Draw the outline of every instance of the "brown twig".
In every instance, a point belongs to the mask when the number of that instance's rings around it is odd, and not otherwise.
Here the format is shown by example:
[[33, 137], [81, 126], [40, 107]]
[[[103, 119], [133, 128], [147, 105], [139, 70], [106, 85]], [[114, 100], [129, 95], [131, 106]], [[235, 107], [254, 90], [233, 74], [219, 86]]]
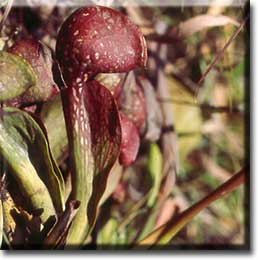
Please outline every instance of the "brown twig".
[[170, 34], [172, 35], [167, 34], [163, 34], [163, 35], [155, 33], [151, 34], [150, 34], [146, 36], [146, 38], [148, 41], [152, 41], [156, 42], [160, 44], [174, 44], [178, 41], [181, 41], [182, 39], [182, 38], [176, 35]]
[[[214, 66], [223, 56], [225, 51], [230, 45], [233, 41], [238, 35], [245, 25], [249, 16], [249, 14], [240, 24], [238, 28], [228, 41], [226, 43], [219, 53], [216, 55], [214, 59], [210, 64], [206, 70], [203, 74], [198, 82], [198, 85], [202, 85], [201, 84], [205, 79], [208, 74]], [[196, 96], [198, 95], [198, 89], [197, 91]]]
[[245, 183], [246, 177], [246, 170], [247, 169], [243, 168], [226, 182], [219, 187], [207, 196], [186, 210], [182, 213], [176, 218], [170, 220], [156, 229], [142, 240], [137, 243], [138, 246], [143, 246], [150, 247], [157, 244], [164, 244], [170, 241], [175, 234], [179, 232], [179, 230], [185, 226], [189, 221], [203, 209], [210, 205], [213, 202], [218, 199], [223, 197], [238, 188], [241, 184]]
[[45, 248], [52, 248], [56, 247], [59, 242], [67, 232], [79, 208], [80, 202], [76, 200], [71, 200], [68, 204], [65, 211], [63, 213], [60, 217], [58, 221], [50, 233], [45, 239], [43, 243]]

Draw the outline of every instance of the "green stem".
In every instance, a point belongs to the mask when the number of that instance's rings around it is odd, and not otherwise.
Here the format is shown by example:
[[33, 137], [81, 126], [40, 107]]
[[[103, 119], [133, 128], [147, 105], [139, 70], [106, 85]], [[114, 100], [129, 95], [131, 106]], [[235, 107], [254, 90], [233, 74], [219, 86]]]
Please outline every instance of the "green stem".
[[91, 149], [86, 149], [87, 142], [86, 137], [90, 136], [88, 123], [88, 119], [85, 113], [84, 103], [80, 87], [76, 86], [72, 86], [63, 90], [62, 95], [63, 106], [69, 143], [70, 159], [70, 166], [72, 178], [72, 186], [71, 199], [80, 201], [80, 207], [73, 221], [69, 231], [66, 243], [69, 247], [74, 246], [80, 246], [86, 239], [89, 224], [87, 217], [87, 207], [92, 191], [93, 175], [88, 170], [90, 166], [91, 162], [88, 161], [92, 158], [88, 153]]

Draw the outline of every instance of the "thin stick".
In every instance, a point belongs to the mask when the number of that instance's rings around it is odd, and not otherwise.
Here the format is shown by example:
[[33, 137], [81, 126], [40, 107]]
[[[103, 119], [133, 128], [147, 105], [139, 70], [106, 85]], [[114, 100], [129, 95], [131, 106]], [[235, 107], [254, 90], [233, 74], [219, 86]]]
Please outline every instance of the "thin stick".
[[243, 28], [246, 23], [246, 22], [249, 17], [249, 14], [240, 24], [238, 28], [235, 32], [227, 42], [222, 49], [216, 56], [214, 59], [203, 74], [198, 82], [198, 85], [202, 85], [201, 84], [205, 79], [208, 74], [216, 63], [221, 59], [224, 54], [225, 51], [229, 46], [232, 42], [237, 36]]
[[156, 229], [142, 240], [137, 243], [137, 246], [144, 246], [148, 248], [154, 246], [152, 245], [164, 244], [168, 243], [172, 238], [176, 234], [196, 215], [202, 210], [216, 200], [228, 194], [237, 188], [242, 184], [245, 183], [246, 173], [245, 167], [243, 168], [226, 182], [219, 187], [207, 196], [186, 210], [177, 217], [177, 219], [172, 219], [167, 222]]

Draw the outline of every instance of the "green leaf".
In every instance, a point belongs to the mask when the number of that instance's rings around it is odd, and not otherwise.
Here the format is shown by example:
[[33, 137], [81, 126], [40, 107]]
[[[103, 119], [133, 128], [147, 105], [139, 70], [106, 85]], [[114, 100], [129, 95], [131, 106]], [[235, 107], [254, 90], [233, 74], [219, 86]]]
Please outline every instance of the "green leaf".
[[110, 218], [98, 233], [97, 239], [97, 243], [99, 246], [101, 250], [102, 248], [102, 246], [111, 245], [109, 246], [118, 245], [118, 233], [117, 235], [118, 224], [117, 220], [113, 218]]
[[16, 97], [20, 95], [24, 92], [29, 88], [36, 84], [36, 77], [34, 72], [31, 66], [22, 58], [12, 54], [5, 52], [0, 51], [0, 101], [5, 101]]
[[108, 176], [106, 188], [99, 203], [99, 205], [102, 205], [112, 194], [116, 188], [122, 176], [123, 168], [119, 163], [118, 160], [114, 165], [110, 172], [110, 173]]
[[54, 99], [50, 101], [45, 103], [41, 111], [41, 118], [46, 129], [47, 130], [48, 138], [51, 150], [55, 159], [58, 162], [62, 161], [66, 152], [68, 148], [68, 141], [66, 129], [63, 112], [61, 99], [60, 95], [59, 95], [54, 98]]
[[37, 210], [42, 212], [40, 217], [42, 221], [46, 221], [48, 217], [64, 210], [64, 184], [62, 176], [53, 158], [46, 138], [42, 130], [33, 118], [28, 114], [18, 109], [12, 108], [5, 108], [0, 111], [1, 115], [0, 124], [0, 154], [6, 162], [9, 168], [11, 173], [16, 181], [18, 186], [30, 207], [31, 211]]
[[121, 245], [123, 249], [127, 244], [127, 239], [129, 238], [128, 233], [126, 228], [124, 227], [119, 228], [119, 226], [118, 219], [114, 217], [111, 217], [102, 227], [98, 232], [97, 237], [97, 248], [98, 250], [107, 249], [117, 249], [119, 248], [117, 247]]
[[149, 192], [149, 196], [147, 204], [150, 208], [151, 207], [153, 206], [157, 198], [159, 192], [162, 175], [163, 160], [162, 157], [161, 152], [157, 144], [153, 143], [151, 143], [149, 148], [148, 161], [147, 165], [148, 171], [149, 174], [152, 180], [152, 186]]

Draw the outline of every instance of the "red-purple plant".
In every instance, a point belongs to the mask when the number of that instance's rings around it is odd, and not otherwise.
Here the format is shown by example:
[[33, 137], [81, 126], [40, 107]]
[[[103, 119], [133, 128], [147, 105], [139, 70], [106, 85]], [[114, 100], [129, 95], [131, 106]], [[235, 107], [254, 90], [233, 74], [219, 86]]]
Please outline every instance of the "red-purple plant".
[[8, 52], [19, 56], [26, 60], [30, 64], [33, 69], [35, 73], [37, 78], [36, 85], [28, 89], [26, 92], [12, 100], [11, 99], [11, 103], [17, 106], [31, 104], [38, 102], [46, 101], [52, 98], [59, 93], [59, 90], [55, 83], [53, 79], [52, 66], [52, 62], [51, 53], [49, 49], [44, 45], [40, 42], [33, 39], [24, 38], [14, 43], [14, 45], [9, 48]]
[[117, 11], [104, 7], [88, 7], [77, 10], [64, 22], [58, 36], [56, 48], [56, 54], [61, 70], [65, 85], [61, 91], [69, 143], [72, 178], [72, 192], [71, 197], [80, 201], [81, 205], [72, 225], [68, 239], [70, 245], [77, 244], [85, 240], [95, 221], [97, 208], [101, 197], [105, 189], [108, 175], [111, 168], [118, 157], [121, 145], [121, 124], [117, 106], [113, 96], [107, 88], [93, 78], [99, 73], [110, 73], [127, 72], [138, 66], [144, 66], [147, 58], [146, 44], [143, 35], [135, 25], [124, 15]]
[[120, 113], [122, 132], [122, 140], [119, 158], [119, 162], [123, 165], [127, 166], [134, 162], [136, 158], [140, 144], [140, 139], [137, 128], [136, 127], [132, 121], [126, 116], [122, 113]]

